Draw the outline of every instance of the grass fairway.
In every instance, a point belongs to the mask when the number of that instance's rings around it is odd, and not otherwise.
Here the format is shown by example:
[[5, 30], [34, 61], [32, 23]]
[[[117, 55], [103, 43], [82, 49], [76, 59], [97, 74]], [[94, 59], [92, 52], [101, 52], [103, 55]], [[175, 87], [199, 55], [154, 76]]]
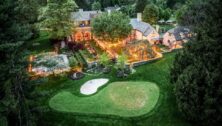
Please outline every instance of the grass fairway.
[[98, 114], [115, 115], [125, 117], [131, 117], [140, 116], [149, 113], [155, 106], [158, 100], [159, 96], [159, 89], [156, 84], [148, 82], [115, 82], [110, 84], [106, 87], [102, 89], [96, 94], [92, 96], [81, 97], [79, 96], [73, 95], [72, 93], [65, 91], [59, 93], [52, 98], [49, 102], [50, 107], [58, 111], [67, 112], [81, 113], [92, 114]]

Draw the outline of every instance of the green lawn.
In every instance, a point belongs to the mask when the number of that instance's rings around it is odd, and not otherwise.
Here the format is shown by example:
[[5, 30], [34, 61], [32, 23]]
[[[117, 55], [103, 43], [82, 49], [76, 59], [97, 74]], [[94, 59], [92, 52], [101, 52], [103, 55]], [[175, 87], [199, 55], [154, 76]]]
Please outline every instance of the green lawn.
[[[72, 125], [81, 126], [191, 126], [191, 124], [183, 118], [182, 114], [178, 110], [175, 97], [173, 91], [173, 85], [169, 81], [169, 69], [171, 66], [175, 56], [176, 52], [172, 53], [164, 54], [164, 57], [162, 59], [152, 63], [141, 66], [136, 68], [136, 73], [127, 77], [123, 79], [116, 78], [115, 69], [110, 74], [106, 74], [95, 76], [87, 76], [81, 80], [75, 81], [68, 79], [66, 75], [62, 76], [45, 78], [45, 79], [38, 83], [39, 85], [36, 90], [39, 93], [37, 101], [39, 106], [45, 107], [44, 112], [40, 117], [38, 125], [45, 126], [74, 126]], [[96, 78], [109, 78], [111, 83], [119, 81], [139, 81], [152, 82], [156, 84], [159, 88], [160, 92], [159, 99], [155, 108], [148, 114], [138, 118], [123, 118], [116, 116], [112, 116], [93, 114], [85, 114], [71, 113], [56, 111], [49, 107], [49, 102], [51, 98], [60, 92], [66, 91], [71, 93], [76, 96], [81, 97], [85, 97], [80, 94], [80, 90], [81, 85], [87, 81]]]
[[113, 82], [115, 83], [108, 84], [108, 86], [101, 90], [96, 94], [92, 96], [80, 97], [72, 94], [72, 93], [65, 91], [61, 92], [57, 94], [51, 99], [49, 103], [50, 107], [58, 111], [67, 112], [81, 113], [92, 114], [97, 114], [114, 115], [126, 117], [131, 117], [144, 115], [150, 112], [155, 106], [158, 100], [159, 96], [159, 89], [156, 85], [156, 84], [148, 82]]

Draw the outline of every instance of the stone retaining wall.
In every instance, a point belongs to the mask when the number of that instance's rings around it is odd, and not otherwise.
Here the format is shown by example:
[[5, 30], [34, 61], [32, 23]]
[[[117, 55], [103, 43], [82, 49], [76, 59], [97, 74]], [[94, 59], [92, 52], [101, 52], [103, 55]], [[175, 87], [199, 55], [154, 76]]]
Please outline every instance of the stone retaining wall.
[[135, 67], [149, 63], [156, 61], [162, 58], [163, 57], [156, 57], [158, 58], [149, 59], [151, 60], [146, 60], [135, 62], [131, 63], [133, 64], [133, 67]]

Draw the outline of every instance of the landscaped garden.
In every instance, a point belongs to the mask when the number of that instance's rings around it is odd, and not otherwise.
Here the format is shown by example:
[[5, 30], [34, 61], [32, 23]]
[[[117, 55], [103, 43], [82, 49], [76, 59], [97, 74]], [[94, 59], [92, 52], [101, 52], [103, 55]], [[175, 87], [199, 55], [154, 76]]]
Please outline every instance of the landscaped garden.
[[222, 0], [0, 0], [0, 15], [0, 126], [220, 126], [222, 121], [222, 46], [221, 42], [222, 30], [222, 7]]
[[[154, 126], [158, 125], [181, 126], [189, 126], [189, 123], [186, 122], [179, 113], [176, 105], [176, 101], [173, 94], [173, 87], [169, 81], [169, 69], [171, 66], [176, 52], [166, 54], [161, 60], [135, 68], [136, 72], [125, 78], [117, 78], [115, 69], [114, 68], [110, 74], [100, 74], [95, 76], [87, 75], [82, 80], [71, 80], [65, 75], [53, 76], [47, 77], [40, 82], [37, 91], [43, 93], [38, 100], [41, 105], [47, 108], [45, 113], [39, 120], [40, 124], [50, 126], [57, 124], [62, 125], [82, 124], [89, 125], [93, 123], [100, 125], [115, 125], [115, 123], [126, 125], [134, 125], [139, 124], [144, 125], [149, 124]], [[80, 89], [84, 83], [97, 78], [105, 78], [109, 79], [109, 82], [98, 89], [96, 93], [88, 96], [81, 93]]]

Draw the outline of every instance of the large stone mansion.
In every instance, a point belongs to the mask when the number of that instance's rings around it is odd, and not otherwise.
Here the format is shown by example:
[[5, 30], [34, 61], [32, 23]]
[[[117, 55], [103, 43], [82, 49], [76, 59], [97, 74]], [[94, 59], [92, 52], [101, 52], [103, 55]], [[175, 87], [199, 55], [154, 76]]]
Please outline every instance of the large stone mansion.
[[[73, 12], [71, 16], [71, 17], [73, 21], [74, 19], [76, 28], [74, 33], [72, 36], [72, 40], [76, 41], [74, 42], [88, 41], [93, 39], [94, 37], [92, 33], [91, 20], [97, 16], [104, 12], [98, 11], [84, 11], [81, 9], [77, 12]], [[147, 40], [151, 43], [149, 44], [154, 44], [157, 39], [159, 36], [158, 32], [149, 24], [142, 21], [141, 18], [142, 17], [141, 13], [137, 13], [137, 18], [134, 18], [130, 20], [130, 24], [132, 25], [133, 29], [130, 35], [124, 40], [125, 42], [133, 40]], [[111, 11], [108, 11], [108, 13], [111, 13]]]

